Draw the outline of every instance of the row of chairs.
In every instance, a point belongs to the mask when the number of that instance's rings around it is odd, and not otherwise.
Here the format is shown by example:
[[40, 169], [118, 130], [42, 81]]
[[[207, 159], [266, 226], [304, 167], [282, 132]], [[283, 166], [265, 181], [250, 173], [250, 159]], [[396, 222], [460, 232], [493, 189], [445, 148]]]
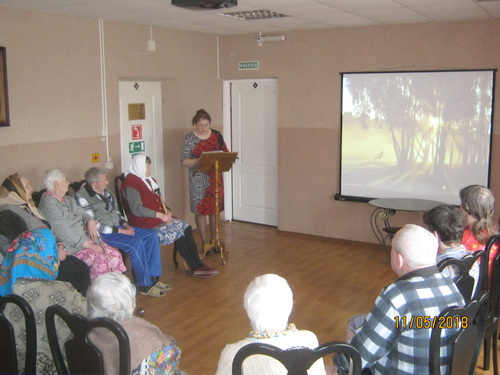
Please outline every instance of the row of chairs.
[[[461, 261], [446, 260], [437, 265], [441, 270], [452, 264], [460, 270], [456, 283], [467, 303], [464, 308], [452, 307], [442, 312], [438, 321], [466, 317], [467, 327], [463, 326], [457, 332], [453, 341], [452, 362], [450, 366], [450, 373], [473, 374], [482, 341], [484, 341], [484, 368], [488, 371], [490, 363], [490, 352], [493, 352], [494, 375], [498, 375], [497, 341], [498, 337], [498, 318], [500, 311], [500, 253], [496, 258], [492, 277], [491, 288], [488, 290], [487, 262], [492, 245], [500, 241], [500, 235], [490, 238], [485, 250], [477, 252]], [[45, 318], [49, 344], [58, 374], [100, 374], [104, 371], [102, 354], [88, 339], [88, 332], [97, 327], [107, 328], [116, 336], [120, 346], [120, 373], [130, 373], [130, 349], [127, 335], [120, 325], [111, 319], [103, 318], [89, 320], [77, 314], [72, 314], [59, 305], [52, 305], [46, 309]], [[10, 353], [0, 363], [0, 373], [20, 373], [17, 361], [15, 335], [10, 319], [24, 317], [25, 332], [24, 337], [26, 355], [23, 373], [36, 373], [36, 334], [34, 313], [29, 304], [19, 295], [0, 296], [0, 353]], [[351, 359], [352, 374], [361, 374], [361, 360], [358, 352], [351, 346], [342, 342], [332, 342], [320, 346], [316, 349], [298, 348], [283, 350], [264, 344], [250, 344], [241, 349], [235, 357], [233, 364], [233, 375], [241, 374], [242, 363], [248, 356], [256, 354], [266, 354], [281, 361], [287, 368], [290, 375], [306, 374], [309, 367], [319, 358], [332, 353], [343, 353]], [[437, 326], [432, 332], [429, 353], [429, 374], [440, 374], [440, 351], [441, 327]], [[64, 321], [74, 335], [72, 339], [57, 336], [56, 322]], [[476, 261], [480, 261], [480, 273], [476, 289], [468, 271]], [[18, 306], [20, 312], [12, 313], [9, 318], [3, 314], [8, 303]], [[62, 354], [60, 343], [64, 342], [66, 361]]]
[[[436, 325], [432, 331], [429, 349], [429, 375], [441, 375], [441, 337], [443, 329], [447, 328], [449, 321], [467, 322], [458, 329], [452, 341], [452, 352], [449, 374], [474, 374], [481, 345], [484, 341], [484, 369], [489, 370], [491, 350], [493, 354], [494, 375], [498, 375], [498, 349], [497, 345], [498, 335], [498, 321], [500, 313], [500, 253], [495, 260], [495, 265], [490, 288], [488, 288], [488, 274], [487, 267], [490, 251], [494, 244], [500, 241], [500, 235], [490, 237], [484, 251], [479, 251], [460, 260], [449, 258], [442, 261], [437, 265], [440, 271], [450, 266], [455, 267], [457, 274], [455, 282], [466, 303], [465, 307], [451, 307], [444, 310], [437, 319], [438, 322], [446, 322], [442, 325]], [[233, 361], [232, 368], [232, 375], [241, 375], [244, 360], [250, 356], [258, 354], [270, 356], [280, 361], [286, 368], [289, 375], [305, 375], [310, 366], [321, 357], [334, 353], [341, 353], [347, 356], [351, 361], [350, 374], [361, 374], [361, 359], [357, 350], [348, 344], [341, 342], [330, 342], [314, 349], [304, 348], [295, 348], [283, 350], [268, 344], [253, 343], [245, 346], [238, 351]], [[480, 262], [478, 284], [468, 272], [476, 262]]]
[[[484, 250], [477, 251], [473, 254], [465, 257], [459, 260], [450, 258], [445, 259], [438, 264], [438, 267], [441, 271], [450, 266], [455, 268], [458, 273], [455, 282], [459, 290], [468, 304], [471, 301], [478, 301], [483, 298], [487, 300], [485, 311], [479, 310], [480, 315], [478, 317], [480, 323], [482, 319], [481, 314], [485, 313], [483, 325], [481, 329], [483, 339], [483, 366], [485, 370], [489, 370], [490, 364], [490, 357], [493, 357], [493, 363], [494, 375], [498, 375], [498, 330], [500, 310], [500, 254], [497, 254], [494, 264], [493, 272], [490, 281], [488, 275], [488, 261], [490, 257], [490, 253], [495, 246], [500, 244], [500, 235], [494, 235], [488, 241]], [[477, 261], [479, 264], [479, 277], [476, 285], [475, 280], [468, 272]], [[475, 349], [479, 352], [481, 343], [480, 341]], [[488, 292], [488, 296], [484, 297], [485, 292]], [[465, 346], [471, 346], [466, 343]], [[477, 360], [477, 354], [474, 359]]]
[[[109, 330], [117, 339], [119, 347], [119, 374], [130, 374], [130, 348], [128, 336], [124, 329], [114, 320], [106, 318], [87, 319], [81, 315], [68, 312], [64, 307], [55, 304], [48, 307], [45, 313], [45, 321], [50, 349], [52, 354], [54, 364], [58, 374], [64, 374], [95, 375], [104, 374], [104, 357], [100, 350], [90, 342], [88, 333], [96, 328], [103, 328]], [[0, 351], [2, 355], [2, 361], [0, 361], [0, 374], [36, 374], [37, 338], [34, 313], [30, 305], [23, 297], [13, 294], [6, 296], [0, 297]], [[19, 350], [25, 350], [25, 361], [24, 365], [18, 363], [16, 348], [16, 333], [11, 319], [19, 319], [24, 316], [25, 333], [17, 333], [23, 337], [25, 347]], [[70, 329], [71, 336], [62, 337], [58, 335], [59, 330], [56, 326], [62, 322]], [[11, 316], [6, 316], [6, 308], [9, 303], [15, 305], [21, 313], [12, 309]], [[60, 348], [64, 345], [64, 351]]]

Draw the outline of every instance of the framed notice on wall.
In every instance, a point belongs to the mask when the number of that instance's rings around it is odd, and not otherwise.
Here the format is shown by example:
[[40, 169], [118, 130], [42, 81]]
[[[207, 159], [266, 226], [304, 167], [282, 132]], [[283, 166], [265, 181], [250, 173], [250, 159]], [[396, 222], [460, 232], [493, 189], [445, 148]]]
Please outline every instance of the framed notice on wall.
[[8, 96], [7, 77], [6, 54], [6, 47], [0, 47], [0, 126], [10, 126], [9, 117]]

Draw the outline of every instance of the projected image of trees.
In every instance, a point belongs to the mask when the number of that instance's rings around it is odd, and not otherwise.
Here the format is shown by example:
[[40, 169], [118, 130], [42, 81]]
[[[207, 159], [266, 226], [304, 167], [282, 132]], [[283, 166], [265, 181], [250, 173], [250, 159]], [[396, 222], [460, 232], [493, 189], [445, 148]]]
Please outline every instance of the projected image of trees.
[[348, 74], [343, 75], [342, 154], [341, 188], [356, 196], [379, 197], [420, 197], [430, 199], [442, 198], [446, 196], [458, 196], [458, 191], [469, 182], [486, 184], [488, 178], [492, 113], [493, 71], [448, 71], [444, 72], [411, 72]]

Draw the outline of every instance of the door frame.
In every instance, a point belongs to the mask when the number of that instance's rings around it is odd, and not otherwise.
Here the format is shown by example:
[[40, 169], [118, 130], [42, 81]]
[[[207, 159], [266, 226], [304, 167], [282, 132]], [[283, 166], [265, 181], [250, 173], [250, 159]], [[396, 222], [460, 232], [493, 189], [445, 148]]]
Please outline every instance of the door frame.
[[[253, 79], [241, 79], [223, 80], [223, 134], [225, 142], [229, 150], [232, 151], [232, 125], [231, 92], [231, 83], [235, 82], [252, 81], [263, 81], [272, 80], [278, 82], [278, 78], [257, 78]], [[233, 221], [233, 202], [232, 179], [232, 170], [231, 173], [226, 173], [223, 181], [224, 185], [224, 220], [229, 221]], [[278, 151], [279, 141], [279, 130], [278, 123], [276, 123], [276, 148], [278, 168], [279, 168], [279, 155]], [[279, 181], [277, 181], [277, 203], [278, 205], [279, 189]], [[278, 179], [279, 175], [278, 173], [276, 177]], [[278, 219], [279, 217], [279, 211], [278, 213]]]
[[129, 83], [150, 84], [158, 85], [159, 91], [158, 104], [153, 99], [151, 103], [152, 108], [151, 109], [153, 116], [152, 120], [153, 122], [153, 143], [150, 147], [149, 156], [153, 158], [154, 170], [153, 176], [157, 181], [164, 195], [165, 189], [165, 164], [163, 158], [163, 148], [164, 150], [163, 140], [163, 84], [160, 80], [132, 79], [123, 78], [119, 80], [119, 87], [118, 91], [119, 101], [119, 113], [120, 121], [119, 125], [120, 129], [120, 161], [122, 172], [125, 172], [127, 165], [123, 165], [122, 150], [125, 135], [122, 131], [122, 97], [121, 86]]
[[[231, 152], [232, 149], [232, 133], [231, 110], [231, 83], [236, 80], [223, 80], [223, 134], [226, 145]], [[223, 182], [224, 192], [224, 220], [228, 221], [232, 221], [233, 217], [233, 208], [232, 176], [232, 172], [230, 173], [225, 173]]]

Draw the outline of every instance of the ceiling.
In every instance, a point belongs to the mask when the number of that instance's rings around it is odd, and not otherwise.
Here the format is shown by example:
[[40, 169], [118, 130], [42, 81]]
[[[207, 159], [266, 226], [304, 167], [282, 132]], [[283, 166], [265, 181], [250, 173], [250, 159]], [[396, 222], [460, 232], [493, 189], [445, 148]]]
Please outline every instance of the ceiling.
[[[171, 6], [171, 0], [0, 0], [0, 6], [42, 11], [52, 13], [86, 17], [151, 26], [184, 31], [190, 31], [218, 35], [254, 33], [280, 33], [293, 30], [297, 30], [394, 24], [425, 23], [440, 21], [473, 20], [483, 20], [500, 17], [500, 0], [339, 0], [238, 0], [238, 6], [216, 10], [192, 10]], [[220, 16], [225, 12], [245, 11], [265, 9], [285, 14], [287, 17], [248, 21]]]

